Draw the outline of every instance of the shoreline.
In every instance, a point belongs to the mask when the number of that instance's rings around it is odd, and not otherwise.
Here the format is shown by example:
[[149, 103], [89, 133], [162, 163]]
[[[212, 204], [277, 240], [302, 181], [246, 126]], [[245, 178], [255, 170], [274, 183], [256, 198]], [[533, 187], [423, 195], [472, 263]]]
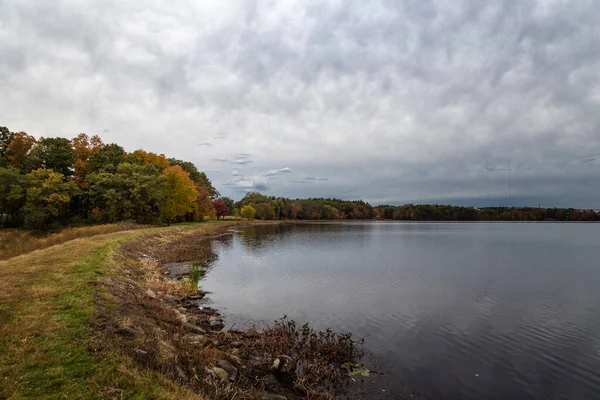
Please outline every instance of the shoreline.
[[[228, 398], [235, 395], [244, 398], [277, 399], [311, 398], [332, 399], [334, 393], [342, 387], [348, 371], [342, 368], [343, 364], [354, 365], [363, 353], [358, 344], [350, 336], [327, 333], [327, 338], [307, 327], [296, 327], [294, 321], [283, 318], [274, 325], [258, 331], [251, 328], [243, 332], [234, 330], [222, 331], [224, 325], [219, 310], [205, 306], [205, 297], [209, 293], [202, 290], [185, 293], [186, 279], [179, 276], [179, 280], [167, 279], [179, 274], [169, 273], [170, 264], [180, 268], [186, 262], [199, 260], [211, 256], [210, 241], [215, 238], [233, 233], [228, 231], [242, 226], [257, 225], [262, 223], [247, 222], [213, 227], [210, 232], [188, 232], [167, 237], [160, 234], [122, 243], [119, 257], [126, 257], [121, 262], [128, 265], [123, 275], [137, 277], [138, 287], [123, 288], [128, 283], [113, 279], [102, 284], [125, 305], [135, 288], [134, 302], [115, 319], [125, 318], [129, 321], [126, 328], [102, 323], [99, 328], [112, 337], [117, 351], [127, 354], [146, 368], [160, 370], [176, 382], [195, 391], [212, 392], [212, 398]], [[158, 329], [168, 333], [155, 337], [144, 333]], [[153, 346], [140, 346], [140, 342], [153, 344]], [[154, 346], [163, 349], [157, 352], [151, 350]], [[145, 310], [143, 315], [134, 311]], [[218, 393], [228, 393], [225, 397]]]

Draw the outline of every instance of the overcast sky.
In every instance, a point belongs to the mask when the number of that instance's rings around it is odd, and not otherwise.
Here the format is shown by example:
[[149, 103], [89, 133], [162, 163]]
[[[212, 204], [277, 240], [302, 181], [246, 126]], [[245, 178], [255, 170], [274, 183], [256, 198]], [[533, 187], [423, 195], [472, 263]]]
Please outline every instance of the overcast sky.
[[36, 135], [72, 137], [81, 132], [100, 135], [105, 142], [117, 142], [130, 151], [140, 148], [192, 161], [208, 174], [222, 194], [238, 199], [248, 190], [290, 197], [362, 198], [375, 203], [429, 202], [479, 205], [510, 202], [517, 205], [600, 207], [600, 2], [596, 0], [556, 1], [515, 0], [273, 1], [78, 1], [0, 0], [0, 124]]

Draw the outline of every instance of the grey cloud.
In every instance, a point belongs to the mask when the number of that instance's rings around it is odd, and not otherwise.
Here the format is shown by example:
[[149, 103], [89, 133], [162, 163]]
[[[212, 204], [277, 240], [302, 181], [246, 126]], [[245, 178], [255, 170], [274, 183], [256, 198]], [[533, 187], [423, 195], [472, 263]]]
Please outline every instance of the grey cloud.
[[264, 176], [268, 176], [272, 177], [283, 173], [292, 173], [292, 171], [290, 168], [286, 167], [281, 169], [275, 170], [270, 170], [263, 174]]
[[[462, 0], [443, 2], [409, 0], [367, 2], [355, 0], [281, 3], [278, 7], [255, 1], [175, 4], [159, 0], [145, 2], [143, 13], [135, 3], [95, 1], [68, 3], [61, 1], [0, 3], [0, 107], [4, 112], [0, 124], [40, 136], [74, 136], [80, 132], [97, 132], [110, 125], [102, 135], [105, 142], [118, 142], [130, 150], [139, 148], [193, 161], [198, 151], [194, 132], [220, 139], [210, 147], [210, 159], [196, 160], [211, 170], [221, 162], [253, 166], [244, 175], [260, 177], [232, 185], [230, 171], [212, 171], [210, 177], [223, 193], [238, 196], [242, 190], [259, 190], [285, 196], [352, 196], [391, 203], [413, 201], [459, 202], [498, 200], [506, 178], [497, 172], [490, 177], [493, 190], [489, 200], [485, 188], [487, 161], [496, 168], [511, 163], [515, 199], [547, 199], [546, 205], [572, 203], [581, 206], [598, 206], [600, 187], [591, 183], [600, 173], [596, 152], [600, 154], [600, 41], [596, 26], [600, 2], [547, 2], [540, 0]], [[311, 179], [265, 181], [272, 167], [286, 164]], [[295, 185], [319, 180], [321, 184]]]
[[253, 162], [252, 160], [244, 159], [240, 159], [236, 160], [230, 161], [235, 164], [242, 165], [248, 164]]
[[263, 176], [258, 175], [254, 176], [245, 176], [233, 182], [231, 186], [236, 190], [241, 191], [257, 191], [261, 192], [265, 191], [269, 189], [269, 179]]

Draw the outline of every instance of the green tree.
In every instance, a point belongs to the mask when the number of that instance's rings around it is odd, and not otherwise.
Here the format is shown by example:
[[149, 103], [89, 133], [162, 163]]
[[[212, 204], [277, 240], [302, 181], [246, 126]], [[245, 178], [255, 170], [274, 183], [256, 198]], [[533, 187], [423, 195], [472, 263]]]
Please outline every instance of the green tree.
[[270, 198], [258, 192], [248, 192], [235, 206], [239, 208], [241, 208], [246, 205], [253, 205], [253, 206], [260, 203], [270, 202]]
[[199, 196], [193, 182], [189, 177], [189, 173], [185, 172], [179, 165], [166, 168], [162, 173], [163, 179], [162, 185], [163, 195], [163, 203], [161, 209], [161, 214], [163, 221], [170, 223], [174, 218], [183, 216], [193, 211], [193, 206]]
[[73, 164], [75, 160], [75, 155], [71, 146], [71, 141], [66, 138], [41, 138], [32, 149], [29, 154], [25, 163], [27, 171], [32, 171], [36, 169], [50, 169], [67, 177], [73, 175]]
[[46, 169], [39, 169], [33, 171], [26, 175], [26, 201], [23, 208], [24, 222], [25, 227], [31, 229], [45, 229], [57, 225], [61, 222], [66, 222], [66, 218], [68, 207], [72, 197], [78, 193], [78, 188], [76, 184], [72, 182], [66, 182], [65, 178], [62, 174]]
[[116, 172], [117, 166], [125, 161], [125, 152], [122, 146], [113, 143], [102, 146], [97, 152], [90, 156], [89, 161], [91, 171], [97, 171], [104, 170], [108, 172]]
[[91, 222], [114, 222], [131, 219], [141, 223], [149, 223], [158, 222], [163, 193], [161, 188], [162, 180], [160, 167], [151, 164], [144, 166], [126, 163], [120, 163], [114, 173], [102, 171], [88, 175], [88, 180], [86, 190], [89, 212], [87, 216]]
[[10, 224], [14, 225], [18, 223], [21, 209], [23, 207], [25, 200], [25, 178], [16, 168], [0, 168], [0, 225], [5, 224]]
[[251, 205], [247, 205], [241, 208], [240, 214], [242, 218], [250, 219], [254, 219], [256, 212], [256, 210]]
[[8, 128], [0, 126], [0, 167], [6, 167], [8, 164], [7, 155], [6, 153], [10, 144], [15, 137], [15, 133], [10, 132]]

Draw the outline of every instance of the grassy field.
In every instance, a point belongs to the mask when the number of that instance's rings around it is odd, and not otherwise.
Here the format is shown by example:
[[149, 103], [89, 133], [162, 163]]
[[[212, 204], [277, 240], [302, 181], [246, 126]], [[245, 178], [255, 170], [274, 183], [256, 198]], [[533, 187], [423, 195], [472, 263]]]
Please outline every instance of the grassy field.
[[225, 223], [207, 223], [202, 224], [131, 230], [76, 239], [0, 261], [0, 398], [15, 399], [79, 399], [102, 398], [163, 399], [202, 399], [195, 394], [156, 373], [138, 371], [129, 359], [115, 354], [95, 353], [90, 328], [96, 311], [97, 281], [110, 272], [114, 262], [112, 256], [121, 243], [142, 236], [172, 230], [215, 230]]

